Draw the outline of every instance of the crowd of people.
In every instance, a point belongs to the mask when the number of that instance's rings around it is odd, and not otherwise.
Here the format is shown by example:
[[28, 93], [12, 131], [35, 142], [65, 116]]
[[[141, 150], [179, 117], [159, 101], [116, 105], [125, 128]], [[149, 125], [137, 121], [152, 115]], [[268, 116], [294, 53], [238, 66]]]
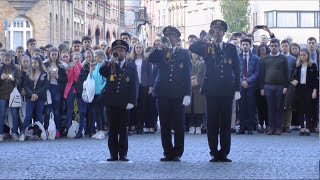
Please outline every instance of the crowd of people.
[[[56, 127], [56, 138], [66, 136], [74, 120], [79, 122], [79, 130], [74, 138], [82, 138], [86, 135], [96, 139], [104, 139], [110, 125], [107, 108], [101, 97], [106, 86], [106, 77], [101, 74], [100, 68], [112, 58], [113, 49], [105, 40], [98, 45], [92, 46], [92, 38], [85, 35], [82, 40], [66, 41], [60, 43], [58, 47], [49, 44], [38, 48], [36, 39], [31, 38], [27, 42], [27, 50], [20, 45], [14, 50], [0, 49], [0, 141], [7, 139], [25, 141], [25, 131], [33, 122], [39, 121], [47, 131], [49, 125], [50, 113], [53, 113]], [[318, 133], [318, 118], [319, 110], [318, 93], [319, 85], [318, 78], [319, 52], [316, 38], [311, 37], [306, 40], [307, 48], [302, 48], [289, 36], [280, 42], [266, 25], [263, 29], [269, 32], [270, 38], [264, 35], [260, 37], [259, 45], [254, 45], [253, 33], [259, 29], [254, 28], [252, 33], [233, 33], [228, 42], [236, 46], [239, 59], [240, 93], [241, 98], [233, 101], [231, 131], [240, 134], [253, 134], [253, 130], [259, 133], [275, 134], [279, 135], [283, 132], [289, 133], [293, 130], [300, 129], [300, 134], [309, 136], [311, 132]], [[149, 62], [149, 55], [156, 50], [161, 43], [161, 39], [156, 39], [152, 46], [144, 47], [137, 37], [125, 32], [120, 37], [130, 46], [126, 55], [126, 62], [134, 64], [137, 70], [138, 78], [137, 104], [130, 111], [128, 126], [129, 134], [155, 133], [158, 129], [157, 121], [160, 108], [154, 95], [158, 93], [154, 86], [160, 66], [155, 62]], [[199, 53], [190, 47], [189, 55], [191, 71], [190, 75], [192, 91], [190, 95], [191, 104], [186, 108], [184, 127], [189, 134], [196, 134], [207, 133], [207, 116], [206, 112], [211, 110], [205, 107], [206, 97], [201, 93], [204, 89], [203, 80], [207, 78], [205, 61], [203, 56], [211, 52]], [[87, 103], [82, 99], [83, 84], [89, 75], [94, 78], [95, 84], [95, 94], [92, 103]], [[11, 102], [11, 94], [16, 88], [21, 95], [24, 107], [12, 107]], [[188, 37], [188, 46], [205, 39], [209, 33], [201, 31], [199, 37], [193, 34]], [[224, 54], [225, 58], [217, 67], [224, 64], [231, 64], [228, 54]], [[182, 49], [181, 39], [177, 37], [176, 49]], [[166, 92], [174, 94], [175, 90], [167, 87]], [[175, 124], [170, 124], [171, 132], [175, 131]], [[11, 127], [7, 122], [10, 115]], [[241, 126], [236, 132], [236, 125]], [[49, 95], [51, 103], [47, 101]], [[181, 70], [184, 64], [180, 65]]]

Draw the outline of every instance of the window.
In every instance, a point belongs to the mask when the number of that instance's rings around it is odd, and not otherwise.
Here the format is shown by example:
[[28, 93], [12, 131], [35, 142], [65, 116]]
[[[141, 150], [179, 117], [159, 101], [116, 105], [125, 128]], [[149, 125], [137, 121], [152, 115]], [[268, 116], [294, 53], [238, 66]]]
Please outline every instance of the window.
[[303, 27], [314, 27], [315, 23], [315, 14], [312, 12], [303, 12], [300, 14], [301, 24], [300, 26]]
[[26, 50], [27, 46], [26, 43], [28, 39], [33, 37], [33, 30], [31, 24], [26, 18], [22, 17], [17, 17], [11, 21], [9, 28], [9, 43], [10, 49], [16, 49], [17, 46], [23, 46]]
[[277, 27], [297, 27], [297, 13], [295, 12], [278, 12], [277, 15]]
[[265, 12], [266, 21], [266, 25], [270, 27], [287, 28], [295, 28], [299, 27], [304, 28], [318, 28], [319, 26], [319, 12], [309, 11], [268, 11], [270, 12]]

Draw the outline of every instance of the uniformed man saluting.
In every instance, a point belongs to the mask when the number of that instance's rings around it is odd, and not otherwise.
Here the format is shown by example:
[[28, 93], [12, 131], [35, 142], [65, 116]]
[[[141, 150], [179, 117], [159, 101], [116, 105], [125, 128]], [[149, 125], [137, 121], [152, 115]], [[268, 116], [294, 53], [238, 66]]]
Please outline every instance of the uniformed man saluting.
[[[180, 157], [182, 156], [184, 149], [184, 122], [185, 106], [190, 105], [191, 93], [191, 62], [189, 52], [185, 49], [175, 47], [177, 39], [181, 34], [177, 28], [169, 26], [163, 29], [164, 37], [161, 39], [167, 40], [167, 43], [163, 43], [158, 46], [158, 48], [153, 51], [148, 58], [150, 62], [157, 65], [158, 69], [155, 81], [153, 96], [156, 96], [161, 128], [161, 139], [165, 157], [160, 159], [162, 161], [180, 161]], [[173, 147], [171, 131], [172, 127], [174, 130], [174, 145]]]
[[[117, 40], [112, 43], [113, 57], [101, 67], [99, 72], [103, 76], [107, 78], [107, 82], [102, 95], [103, 101], [107, 107], [107, 112], [110, 122], [108, 144], [109, 149], [111, 157], [106, 160], [111, 161], [117, 161], [118, 159], [121, 161], [129, 161], [126, 156], [127, 156], [128, 146], [128, 141], [127, 126], [129, 115], [129, 110], [132, 109], [137, 102], [138, 80], [138, 76], [136, 67], [133, 63], [126, 62], [125, 58], [128, 51], [129, 46], [125, 41], [121, 40]], [[120, 136], [118, 140], [118, 135]]]
[[[196, 42], [189, 47], [190, 51], [203, 57], [206, 65], [206, 72], [202, 87], [201, 92], [206, 95], [207, 125], [207, 136], [212, 158], [209, 162], [215, 162], [219, 161], [226, 162], [232, 162], [227, 157], [230, 151], [231, 139], [231, 126], [232, 104], [234, 98], [239, 100], [240, 96], [240, 74], [239, 61], [236, 48], [234, 45], [221, 41], [227, 29], [227, 24], [221, 20], [213, 20], [210, 26], [211, 29], [205, 38]], [[218, 152], [218, 134], [220, 134], [220, 144], [221, 148]], [[212, 35], [213, 30], [215, 30], [215, 35]]]

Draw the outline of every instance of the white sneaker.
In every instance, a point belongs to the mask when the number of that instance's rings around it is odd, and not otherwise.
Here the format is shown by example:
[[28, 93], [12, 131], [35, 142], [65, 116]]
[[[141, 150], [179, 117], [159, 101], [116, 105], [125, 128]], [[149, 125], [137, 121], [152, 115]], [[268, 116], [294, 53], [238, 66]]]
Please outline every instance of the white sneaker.
[[93, 135], [92, 138], [96, 139], [99, 134], [99, 131]]
[[105, 139], [105, 135], [103, 131], [99, 131], [98, 133], [99, 133], [96, 138], [96, 139], [100, 140]]
[[24, 141], [25, 139], [25, 135], [23, 134], [19, 137], [19, 141]]
[[195, 132], [195, 127], [190, 127], [189, 130], [189, 134], [194, 134]]
[[4, 139], [2, 133], [0, 136], [0, 141], [1, 143]]
[[149, 132], [152, 133], [154, 133], [154, 128], [149, 128]]
[[150, 132], [150, 128], [143, 128], [143, 131], [146, 133]]
[[15, 133], [13, 133], [12, 136], [12, 140], [14, 141], [18, 141], [19, 140], [19, 136]]
[[196, 127], [195, 135], [196, 134], [201, 134], [201, 127]]

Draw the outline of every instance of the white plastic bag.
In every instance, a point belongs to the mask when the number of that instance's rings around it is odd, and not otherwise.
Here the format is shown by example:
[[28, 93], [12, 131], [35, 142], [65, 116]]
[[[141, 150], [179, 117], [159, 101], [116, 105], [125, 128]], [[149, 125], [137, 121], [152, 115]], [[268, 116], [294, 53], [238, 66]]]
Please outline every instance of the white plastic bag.
[[24, 96], [22, 103], [22, 107], [19, 108], [19, 115], [21, 123], [23, 124], [26, 114], [26, 103], [25, 98]]
[[47, 100], [45, 104], [45, 105], [49, 105], [52, 104], [52, 100], [50, 91], [48, 89], [46, 92]]
[[9, 107], [22, 107], [22, 99], [21, 95], [18, 90], [16, 86], [11, 93], [10, 96], [9, 103]]
[[47, 140], [47, 135], [43, 125], [38, 121], [37, 121], [34, 123], [38, 125], [40, 130], [42, 131], [40, 136], [42, 140]]
[[48, 130], [48, 137], [49, 135], [48, 139], [50, 140], [54, 140], [56, 136], [56, 126], [54, 120], [54, 115], [52, 111], [50, 114], [50, 116]]
[[67, 137], [70, 138], [74, 138], [77, 134], [79, 130], [79, 123], [76, 121], [72, 121], [72, 125], [70, 127], [68, 131]]
[[82, 99], [87, 103], [91, 103], [93, 101], [95, 93], [95, 80], [89, 76], [91, 75], [89, 73], [88, 76], [86, 80], [84, 81], [83, 86]]

